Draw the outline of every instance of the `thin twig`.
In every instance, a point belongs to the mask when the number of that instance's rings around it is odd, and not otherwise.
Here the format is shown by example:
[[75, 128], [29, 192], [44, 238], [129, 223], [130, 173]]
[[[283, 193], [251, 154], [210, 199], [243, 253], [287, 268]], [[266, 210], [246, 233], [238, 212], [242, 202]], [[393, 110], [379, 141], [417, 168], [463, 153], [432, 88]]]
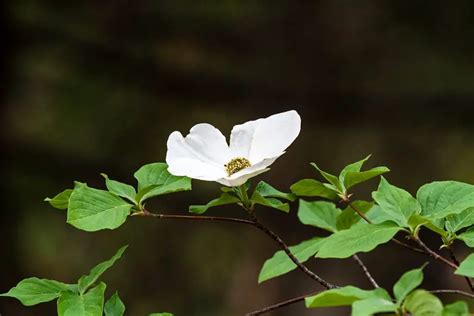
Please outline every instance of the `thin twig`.
[[411, 238], [416, 242], [417, 242], [419, 246], [423, 249], [434, 259], [444, 263], [454, 269], [458, 269], [458, 265], [445, 258], [437, 253], [431, 249], [417, 236], [412, 236]]
[[317, 294], [318, 292], [314, 293], [312, 293], [293, 298], [273, 305], [268, 306], [263, 308], [246, 314], [246, 316], [251, 316], [260, 315], [279, 308], [283, 307], [302, 301], [307, 297], [312, 296]]
[[432, 290], [428, 292], [436, 294], [439, 293], [457, 294], [472, 298], [474, 298], [474, 294], [459, 290], [447, 289], [442, 289], [440, 290]]
[[[450, 247], [446, 247], [450, 255], [451, 260], [458, 266], [460, 265], [460, 263], [456, 257], [454, 252], [452, 248], [451, 247], [453, 246], [448, 246]], [[474, 293], [474, 286], [472, 281], [470, 277], [465, 276], [464, 278], [466, 281], [472, 293], [473, 291]]]
[[310, 270], [304, 265], [293, 255], [284, 241], [277, 235], [271, 230], [260, 222], [255, 215], [254, 212], [249, 212], [250, 217], [255, 226], [265, 233], [270, 237], [277, 242], [287, 255], [297, 266], [301, 270], [306, 274], [315, 280], [323, 286], [328, 289], [336, 288], [338, 287], [326, 281], [320, 277]]
[[363, 271], [365, 275], [369, 280], [370, 282], [374, 287], [374, 288], [378, 288], [380, 287], [370, 273], [365, 265], [359, 257], [355, 254], [352, 257], [361, 268]]
[[152, 213], [146, 210], [134, 214], [138, 216], [147, 216], [162, 219], [170, 219], [198, 221], [221, 221], [251, 225], [261, 230], [277, 242], [287, 255], [297, 266], [301, 270], [307, 275], [319, 283], [327, 289], [336, 288], [336, 286], [326, 281], [310, 270], [304, 265], [293, 255], [284, 241], [277, 235], [267, 227], [257, 220], [257, 219], [253, 213], [251, 213], [251, 220], [247, 220], [236, 218], [194, 215], [180, 215], [160, 214]]

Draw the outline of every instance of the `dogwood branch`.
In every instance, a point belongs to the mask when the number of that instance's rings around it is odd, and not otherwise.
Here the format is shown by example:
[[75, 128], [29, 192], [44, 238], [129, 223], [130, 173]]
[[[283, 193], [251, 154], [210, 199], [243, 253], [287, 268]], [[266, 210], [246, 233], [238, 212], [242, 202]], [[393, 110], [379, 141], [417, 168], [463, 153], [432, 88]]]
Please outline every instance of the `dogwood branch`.
[[284, 241], [280, 237], [267, 227], [260, 222], [252, 212], [251, 214], [251, 220], [247, 220], [236, 218], [195, 215], [180, 215], [162, 214], [152, 213], [144, 209], [144, 210], [136, 213], [133, 215], [140, 216], [145, 216], [163, 219], [169, 219], [199, 221], [220, 221], [244, 224], [254, 226], [265, 233], [274, 240], [275, 240], [297, 267], [307, 275], [319, 283], [327, 289], [336, 288], [336, 286], [326, 281], [310, 270], [293, 255]]
[[380, 287], [370, 273], [365, 265], [359, 257], [355, 253], [352, 257], [360, 267], [370, 282], [374, 287], [374, 288], [378, 288]]
[[260, 315], [289, 305], [302, 301], [307, 297], [309, 297], [317, 294], [319, 292], [314, 292], [316, 293], [312, 293], [293, 298], [273, 305], [268, 306], [263, 308], [246, 314], [246, 316], [251, 316]]
[[[452, 250], [452, 245], [447, 247], [446, 248], [450, 255], [452, 261], [458, 266], [460, 265], [460, 263], [456, 257], [453, 248]], [[474, 292], [474, 286], [472, 281], [470, 277], [465, 276], [464, 279], [465, 279], [467, 284], [471, 291], [472, 292]]]
[[459, 266], [449, 260], [440, 255], [428, 247], [417, 235], [411, 237], [414, 241], [418, 243], [420, 247], [426, 251], [430, 256], [436, 260], [437, 260], [444, 263], [454, 269], [457, 269], [458, 267]]

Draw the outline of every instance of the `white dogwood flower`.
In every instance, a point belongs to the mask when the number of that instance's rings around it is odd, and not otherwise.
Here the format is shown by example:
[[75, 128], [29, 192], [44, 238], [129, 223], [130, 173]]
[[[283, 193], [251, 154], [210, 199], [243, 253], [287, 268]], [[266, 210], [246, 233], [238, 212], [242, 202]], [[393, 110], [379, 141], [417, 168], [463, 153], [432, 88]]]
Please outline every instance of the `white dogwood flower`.
[[295, 110], [280, 113], [261, 119], [234, 126], [231, 133], [229, 146], [225, 137], [216, 127], [206, 123], [197, 124], [191, 128], [189, 134], [185, 137], [178, 131], [171, 133], [167, 142], [167, 148], [166, 161], [169, 167], [168, 171], [172, 174], [178, 176], [185, 176], [196, 179], [208, 181], [215, 181], [226, 186], [234, 187], [242, 185], [249, 179], [268, 170], [270, 165], [280, 156], [285, 153], [285, 149], [293, 142], [300, 132], [301, 118]]

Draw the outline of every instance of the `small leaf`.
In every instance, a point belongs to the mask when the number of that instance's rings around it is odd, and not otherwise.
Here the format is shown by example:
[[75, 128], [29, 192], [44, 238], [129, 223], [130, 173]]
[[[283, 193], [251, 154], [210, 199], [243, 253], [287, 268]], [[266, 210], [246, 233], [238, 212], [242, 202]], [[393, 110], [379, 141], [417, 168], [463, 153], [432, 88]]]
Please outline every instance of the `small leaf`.
[[[346, 207], [337, 217], [336, 224], [337, 230], [344, 230], [350, 228], [355, 224], [364, 221], [351, 207]], [[357, 210], [358, 209], [361, 213], [365, 214], [369, 212], [374, 205], [372, 202], [360, 201], [351, 202]]]
[[461, 262], [458, 268], [455, 272], [455, 274], [461, 275], [469, 277], [474, 277], [474, 253], [472, 254], [470, 254], [466, 259]]
[[465, 244], [469, 247], [474, 248], [474, 227], [471, 227], [471, 228], [461, 234], [457, 236], [457, 238], [465, 242]]
[[147, 315], [150, 316], [175, 316], [171, 313], [168, 313], [164, 312], [166, 313], [154, 313]]
[[258, 192], [261, 196], [281, 199], [285, 199], [289, 201], [294, 201], [296, 198], [294, 194], [281, 192], [273, 187], [267, 183], [263, 181], [260, 181], [257, 185], [254, 192]]
[[442, 316], [443, 306], [441, 302], [437, 297], [430, 293], [424, 290], [417, 290], [408, 295], [402, 307], [409, 312], [414, 316]]
[[53, 207], [57, 209], [67, 209], [68, 207], [69, 201], [71, 194], [74, 191], [71, 189], [67, 189], [52, 198], [47, 198], [43, 201], [47, 201]]
[[120, 248], [113, 257], [97, 265], [90, 271], [89, 275], [85, 275], [80, 278], [78, 282], [79, 289], [80, 293], [84, 293], [91, 285], [93, 285], [104, 272], [114, 265], [114, 264], [122, 255], [126, 249], [127, 249], [128, 245]]
[[21, 281], [6, 293], [0, 294], [0, 296], [16, 298], [25, 306], [30, 306], [45, 302], [48, 302], [58, 298], [63, 291], [77, 291], [77, 286], [75, 285], [67, 284], [53, 280], [41, 279], [35, 277], [31, 277]]
[[337, 192], [328, 188], [321, 182], [313, 179], [302, 179], [291, 186], [290, 189], [292, 192], [298, 196], [314, 197], [315, 196], [326, 198], [332, 200], [338, 199]]
[[201, 214], [207, 211], [209, 208], [223, 205], [240, 203], [240, 199], [233, 195], [229, 193], [223, 193], [220, 197], [212, 200], [205, 205], [193, 205], [189, 206], [189, 212], [197, 214]]
[[453, 303], [445, 306], [443, 310], [442, 316], [465, 316], [470, 315], [469, 310], [468, 304], [464, 301], [457, 301]]
[[353, 172], [349, 172], [345, 175], [344, 184], [345, 188], [348, 189], [356, 185], [357, 184], [367, 181], [373, 178], [386, 173], [390, 171], [390, 169], [386, 167], [382, 166], [380, 167], [376, 167], [365, 171]]
[[285, 203], [275, 198], [269, 198], [261, 196], [259, 192], [254, 192], [251, 199], [251, 202], [272, 208], [288, 213], [290, 209], [288, 203]]
[[372, 298], [379, 298], [383, 299], [390, 300], [390, 297], [386, 291], [380, 288], [373, 290], [363, 290], [356, 287], [350, 286], [346, 286], [340, 288], [327, 290], [310, 297], [305, 297], [305, 303], [307, 308], [327, 307], [338, 306], [346, 306], [350, 305], [355, 301], [367, 299]]
[[187, 179], [190, 188], [190, 179], [186, 177], [177, 176], [171, 175], [168, 171], [168, 165], [165, 163], [151, 163], [141, 167], [134, 175], [138, 182], [138, 187], [139, 191], [147, 187], [152, 186], [163, 186], [168, 185], [179, 180]]
[[107, 175], [103, 173], [101, 175], [105, 178], [106, 184], [106, 186], [109, 192], [113, 193], [119, 196], [127, 199], [133, 203], [136, 204], [135, 200], [136, 192], [134, 187], [130, 185], [117, 181], [109, 179]]
[[424, 265], [422, 268], [416, 269], [411, 270], [403, 274], [399, 280], [398, 280], [394, 286], [393, 291], [398, 303], [400, 303], [404, 300], [406, 296], [419, 286], [423, 280], [423, 271]]
[[474, 186], [466, 183], [451, 181], [439, 181], [426, 184], [420, 188], [417, 193], [417, 198], [422, 207], [422, 215], [434, 219], [442, 219], [451, 214], [458, 214], [469, 208], [474, 207]]
[[445, 218], [445, 226], [447, 231], [451, 233], [455, 233], [462, 229], [463, 228], [471, 226], [474, 224], [474, 208], [468, 208], [459, 214], [455, 214], [449, 215]]
[[300, 199], [298, 211], [298, 217], [300, 221], [304, 224], [313, 226], [332, 232], [337, 232], [337, 218], [342, 212], [340, 209], [336, 208], [334, 204], [330, 202], [321, 201], [309, 202]]
[[364, 316], [375, 315], [376, 313], [389, 312], [395, 312], [398, 306], [389, 300], [381, 298], [370, 298], [362, 300], [356, 301], [352, 305], [352, 312], [351, 316]]
[[107, 191], [90, 188], [84, 184], [77, 183], [70, 197], [67, 218], [67, 222], [76, 228], [87, 231], [95, 231], [103, 229], [114, 229], [122, 225], [130, 213], [132, 205], [113, 194]]
[[356, 162], [350, 164], [344, 167], [340, 173], [339, 177], [340, 181], [344, 183], [345, 177], [349, 172], [359, 172], [361, 169], [363, 165], [371, 156], [372, 155], [369, 155], [363, 159]]
[[115, 292], [113, 296], [105, 303], [104, 310], [105, 316], [121, 316], [124, 314], [125, 310], [125, 306], [123, 302], [121, 300], [118, 294], [118, 292]]
[[[266, 260], [261, 270], [259, 275], [258, 282], [261, 283], [272, 278], [282, 275], [291, 271], [297, 268], [297, 267], [284, 251], [280, 250], [275, 253], [272, 258]], [[304, 241], [297, 245], [289, 247], [292, 254], [301, 262], [305, 262], [317, 252], [323, 239], [323, 238], [316, 237], [309, 240]]]
[[318, 253], [315, 255], [319, 258], [347, 258], [358, 252], [369, 252], [381, 244], [388, 242], [396, 233], [403, 229], [389, 222], [378, 224], [364, 224], [356, 225], [348, 229], [337, 232], [326, 238]]
[[335, 187], [339, 192], [340, 193], [342, 193], [344, 190], [343, 186], [339, 179], [339, 178], [320, 169], [315, 163], [311, 163], [311, 165], [319, 171], [321, 175]]
[[372, 194], [374, 199], [380, 207], [381, 210], [387, 214], [390, 218], [401, 226], [408, 227], [408, 220], [413, 214], [417, 214], [421, 212], [421, 207], [418, 202], [411, 194], [404, 190], [392, 185], [383, 177], [382, 177], [377, 191]]
[[93, 288], [86, 293], [82, 294], [67, 291], [62, 293], [58, 300], [57, 305], [58, 316], [102, 316], [104, 300], [104, 294], [106, 286], [102, 281], [99, 285]]

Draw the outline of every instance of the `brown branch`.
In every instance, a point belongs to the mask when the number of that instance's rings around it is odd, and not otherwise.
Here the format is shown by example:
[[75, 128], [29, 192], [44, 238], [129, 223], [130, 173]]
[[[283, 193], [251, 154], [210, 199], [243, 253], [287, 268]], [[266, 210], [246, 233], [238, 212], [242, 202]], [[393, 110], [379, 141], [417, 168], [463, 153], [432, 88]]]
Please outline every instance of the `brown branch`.
[[429, 248], [418, 236], [411, 236], [411, 237], [414, 241], [418, 243], [418, 245], [428, 253], [434, 259], [444, 263], [454, 269], [457, 269], [458, 267], [459, 266], [445, 258]]
[[146, 210], [144, 210], [133, 214], [137, 216], [146, 216], [161, 219], [169, 219], [199, 221], [221, 221], [251, 225], [261, 230], [277, 242], [287, 255], [297, 266], [297, 267], [307, 275], [319, 283], [327, 289], [336, 288], [336, 286], [326, 281], [310, 270], [304, 265], [293, 255], [284, 241], [277, 235], [267, 227], [257, 220], [257, 219], [253, 213], [251, 213], [251, 220], [247, 220], [236, 218], [210, 216], [192, 215], [178, 215], [160, 214], [152, 213]]
[[436, 294], [438, 293], [455, 294], [457, 294], [472, 298], [474, 298], [474, 294], [459, 290], [447, 289], [443, 289], [439, 290], [432, 290], [428, 292]]
[[380, 287], [370, 273], [365, 265], [359, 257], [355, 254], [352, 257], [360, 267], [370, 282], [374, 287], [374, 288], [378, 288]]
[[336, 288], [338, 287], [326, 281], [320, 277], [310, 270], [304, 265], [293, 255], [284, 241], [277, 235], [267, 227], [260, 222], [255, 215], [254, 212], [249, 212], [250, 217], [255, 226], [259, 229], [264, 232], [270, 237], [277, 242], [287, 255], [299, 269], [326, 288], [329, 289]]
[[[460, 263], [456, 257], [454, 252], [452, 248], [451, 247], [453, 246], [451, 246], [446, 247], [446, 248], [450, 255], [451, 260], [458, 266], [460, 265]], [[468, 286], [470, 288], [471, 292], [474, 292], [474, 286], [472, 281], [470, 277], [465, 276], [464, 279], [465, 279]]]
[[260, 315], [279, 308], [283, 307], [302, 301], [307, 297], [312, 296], [317, 294], [318, 292], [314, 293], [312, 293], [293, 298], [273, 305], [268, 306], [263, 308], [246, 314], [246, 316], [251, 316]]

